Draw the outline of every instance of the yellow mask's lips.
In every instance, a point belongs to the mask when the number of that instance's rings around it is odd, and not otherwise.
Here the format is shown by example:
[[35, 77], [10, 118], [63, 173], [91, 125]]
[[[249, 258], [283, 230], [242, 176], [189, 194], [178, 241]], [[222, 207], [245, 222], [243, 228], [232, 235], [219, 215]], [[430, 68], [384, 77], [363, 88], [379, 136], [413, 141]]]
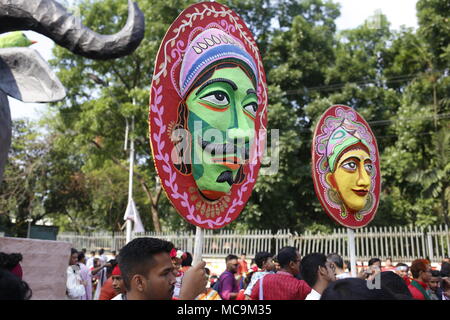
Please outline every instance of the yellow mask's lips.
[[352, 189], [353, 192], [359, 196], [364, 197], [368, 194], [369, 190], [365, 189]]

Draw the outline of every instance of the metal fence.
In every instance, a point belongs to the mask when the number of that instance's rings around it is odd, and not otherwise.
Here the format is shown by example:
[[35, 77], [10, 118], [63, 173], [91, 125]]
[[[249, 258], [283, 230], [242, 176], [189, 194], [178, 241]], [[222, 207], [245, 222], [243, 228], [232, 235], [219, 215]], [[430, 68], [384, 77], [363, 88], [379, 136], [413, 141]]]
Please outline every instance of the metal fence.
[[[277, 253], [280, 248], [290, 245], [298, 248], [302, 256], [314, 252], [321, 252], [325, 254], [336, 252], [342, 255], [344, 259], [349, 259], [348, 255], [347, 232], [345, 228], [334, 229], [332, 234], [315, 234], [308, 232], [301, 234], [287, 230], [279, 230], [276, 234], [268, 230], [255, 230], [244, 233], [227, 230], [215, 231], [209, 230], [205, 231], [203, 253], [204, 257], [224, 257], [229, 254], [238, 254], [245, 252], [248, 257], [252, 257], [259, 251], [266, 251]], [[355, 241], [357, 261], [367, 261], [374, 256], [383, 259], [390, 257], [394, 261], [411, 261], [417, 258], [427, 257], [433, 262], [439, 262], [445, 257], [450, 256], [450, 235], [448, 227], [443, 225], [426, 228], [412, 227], [369, 227], [355, 230]], [[57, 240], [71, 242], [76, 249], [86, 248], [88, 251], [103, 248], [107, 251], [118, 250], [125, 245], [125, 233], [98, 232], [84, 235], [73, 233], [59, 233]], [[156, 233], [146, 233], [134, 234], [133, 237], [154, 237], [170, 241], [177, 247], [193, 253], [195, 234], [191, 232]]]

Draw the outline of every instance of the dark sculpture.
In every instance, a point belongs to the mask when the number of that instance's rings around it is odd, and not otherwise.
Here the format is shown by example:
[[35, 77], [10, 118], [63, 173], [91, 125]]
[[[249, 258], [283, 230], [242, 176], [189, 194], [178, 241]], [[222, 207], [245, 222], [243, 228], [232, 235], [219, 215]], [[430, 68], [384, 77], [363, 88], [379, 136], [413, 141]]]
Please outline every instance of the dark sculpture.
[[[0, 34], [11, 31], [24, 30], [32, 30], [46, 36], [59, 45], [78, 55], [88, 58], [102, 60], [118, 58], [132, 53], [139, 45], [144, 36], [145, 23], [143, 14], [135, 3], [128, 0], [128, 18], [126, 24], [119, 33], [111, 35], [101, 35], [84, 26], [78, 18], [68, 13], [66, 9], [54, 0], [0, 0]], [[34, 49], [22, 47], [0, 48], [0, 183], [3, 175], [3, 171], [11, 141], [11, 118], [7, 95], [25, 102], [52, 102], [62, 100], [66, 95], [64, 87], [45, 61]]]

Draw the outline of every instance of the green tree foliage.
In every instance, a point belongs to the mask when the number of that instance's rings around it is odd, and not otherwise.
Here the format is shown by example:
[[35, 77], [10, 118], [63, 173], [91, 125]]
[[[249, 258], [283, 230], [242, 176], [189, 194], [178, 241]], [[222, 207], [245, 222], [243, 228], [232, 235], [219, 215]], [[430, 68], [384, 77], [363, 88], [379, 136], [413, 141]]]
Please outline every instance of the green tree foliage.
[[[152, 217], [151, 222], [146, 224], [148, 229], [162, 230], [160, 218], [170, 216], [175, 214], [156, 182], [156, 173], [153, 167], [148, 137], [148, 112], [149, 90], [153, 68], [153, 62], [162, 39], [171, 22], [177, 17], [187, 3], [183, 1], [141, 1], [139, 5], [146, 18], [146, 35], [139, 48], [132, 54], [126, 57], [110, 61], [95, 61], [76, 56], [62, 48], [56, 47], [54, 51], [55, 57], [53, 64], [60, 70], [58, 75], [68, 90], [68, 97], [56, 106], [60, 120], [56, 122], [53, 129], [64, 133], [62, 147], [72, 146], [75, 153], [82, 153], [85, 161], [82, 166], [82, 170], [85, 174], [98, 181], [94, 205], [100, 216], [107, 216], [110, 223], [109, 228], [117, 228], [117, 217], [123, 216], [127, 204], [128, 182], [128, 151], [123, 150], [127, 123], [130, 127], [129, 138], [134, 140], [136, 157], [134, 194], [138, 209], [142, 216]], [[127, 16], [127, 2], [109, 0], [93, 2], [81, 2], [80, 11], [84, 23], [101, 33], [107, 34], [116, 32], [122, 27]], [[134, 131], [131, 131], [132, 117], [135, 121]], [[107, 180], [111, 173], [116, 179]], [[115, 196], [120, 195], [121, 202]], [[118, 212], [112, 215], [111, 210]]]
[[[377, 14], [355, 29], [337, 32], [335, 22], [339, 14], [339, 6], [331, 1], [319, 0], [282, 0], [276, 1], [220, 0], [238, 13], [248, 25], [258, 42], [266, 71], [269, 90], [268, 128], [280, 130], [279, 171], [273, 175], [260, 175], [249, 202], [237, 220], [227, 227], [231, 229], [279, 229], [328, 231], [337, 226], [323, 211], [314, 192], [310, 164], [312, 131], [321, 114], [332, 104], [346, 104], [356, 109], [369, 123], [377, 138], [381, 156], [382, 190], [380, 205], [373, 225], [392, 225], [449, 223], [448, 212], [450, 198], [449, 171], [450, 82], [449, 77], [449, 23], [450, 9], [447, 2], [436, 0], [419, 0], [417, 4], [419, 27], [417, 31], [408, 28], [392, 31], [385, 15]], [[22, 137], [15, 142], [13, 163], [26, 162], [29, 168], [40, 168], [46, 172], [45, 180], [37, 174], [28, 177], [19, 165], [9, 166], [2, 190], [2, 212], [15, 217], [37, 217], [47, 215], [66, 230], [110, 229], [119, 231], [128, 199], [128, 151], [124, 150], [125, 124], [135, 118], [135, 130], [130, 134], [135, 140], [136, 152], [134, 198], [147, 230], [183, 230], [194, 229], [177, 214], [161, 190], [152, 161], [148, 137], [148, 100], [154, 61], [161, 41], [167, 29], [180, 12], [194, 1], [166, 0], [137, 1], [146, 18], [146, 35], [138, 50], [130, 56], [111, 61], [95, 61], [76, 56], [62, 48], [55, 47], [53, 64], [68, 92], [68, 98], [52, 107], [54, 113], [46, 119], [49, 134], [47, 143], [37, 142], [36, 135], [22, 127]], [[124, 25], [127, 10], [125, 0], [80, 1], [80, 10], [84, 23], [100, 33], [114, 33]], [[8, 198], [5, 190], [20, 186], [19, 176], [32, 180], [20, 188], [35, 190], [33, 198], [24, 191]], [[20, 143], [27, 144], [27, 153], [18, 152]], [[40, 165], [34, 165], [40, 158], [47, 159]], [[45, 157], [29, 155], [40, 151]]]

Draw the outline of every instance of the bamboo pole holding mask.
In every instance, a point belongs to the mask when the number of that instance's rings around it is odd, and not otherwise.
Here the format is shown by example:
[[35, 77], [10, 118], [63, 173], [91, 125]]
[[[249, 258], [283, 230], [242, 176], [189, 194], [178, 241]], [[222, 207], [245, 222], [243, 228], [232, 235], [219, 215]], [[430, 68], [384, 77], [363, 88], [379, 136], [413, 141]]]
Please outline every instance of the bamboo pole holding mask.
[[204, 239], [204, 232], [203, 228], [197, 226], [196, 229], [195, 239], [194, 246], [193, 265], [195, 265], [202, 260], [203, 247]]
[[[129, 183], [128, 198], [128, 202], [132, 201], [133, 184], [134, 154], [134, 140], [132, 137], [130, 144], [130, 150], [129, 171]], [[132, 222], [129, 218], [126, 221], [126, 243], [130, 242], [132, 239]], [[134, 115], [132, 118], [131, 129], [132, 134], [134, 130]], [[135, 104], [135, 100], [133, 98], [133, 104]]]
[[349, 228], [347, 228], [348, 242], [348, 246], [350, 259], [351, 275], [353, 277], [357, 277], [356, 263], [356, 259], [355, 240], [355, 233], [353, 229]]

